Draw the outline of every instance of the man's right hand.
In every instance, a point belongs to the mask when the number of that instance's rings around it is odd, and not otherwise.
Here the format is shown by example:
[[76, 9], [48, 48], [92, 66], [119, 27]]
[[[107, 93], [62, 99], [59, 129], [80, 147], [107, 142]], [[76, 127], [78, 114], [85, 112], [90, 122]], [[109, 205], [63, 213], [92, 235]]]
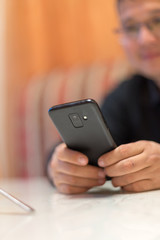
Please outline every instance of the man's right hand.
[[77, 151], [72, 150], [68, 148], [67, 147], [64, 143], [60, 143], [56, 148], [52, 156], [52, 158], [50, 164], [50, 171], [52, 179], [54, 184], [57, 188], [59, 192], [66, 194], [74, 194], [83, 193], [87, 191], [91, 188], [97, 186], [103, 185], [104, 184], [106, 180], [105, 178], [105, 174], [103, 169], [99, 167], [88, 165], [88, 158], [83, 154]]

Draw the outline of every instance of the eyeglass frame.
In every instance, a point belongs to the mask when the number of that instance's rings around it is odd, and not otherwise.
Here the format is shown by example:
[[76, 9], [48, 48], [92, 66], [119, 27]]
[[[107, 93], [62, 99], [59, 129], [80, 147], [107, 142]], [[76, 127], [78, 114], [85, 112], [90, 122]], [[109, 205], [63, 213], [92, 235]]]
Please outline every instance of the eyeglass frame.
[[[160, 15], [159, 17], [155, 17], [145, 22], [141, 22], [133, 24], [131, 25], [136, 28], [134, 33], [130, 31], [130, 34], [129, 31], [129, 27], [123, 25], [121, 26], [123, 27], [114, 29], [114, 33], [118, 34], [122, 33], [123, 35], [123, 33], [128, 37], [133, 40], [137, 39], [138, 35], [139, 35], [140, 31], [143, 26], [147, 28], [147, 30], [148, 30], [155, 36], [159, 38], [160, 38]], [[155, 30], [156, 27], [159, 27], [159, 34], [156, 33]], [[157, 26], [156, 26], [152, 26], [155, 24], [156, 25], [156, 22], [154, 23], [155, 20], [157, 20], [158, 18], [159, 22], [157, 22]]]

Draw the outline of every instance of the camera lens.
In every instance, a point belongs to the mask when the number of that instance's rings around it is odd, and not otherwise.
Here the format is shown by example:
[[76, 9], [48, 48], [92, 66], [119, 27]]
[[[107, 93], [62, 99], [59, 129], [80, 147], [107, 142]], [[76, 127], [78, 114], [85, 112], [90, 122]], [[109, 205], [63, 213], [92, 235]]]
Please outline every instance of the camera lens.
[[72, 116], [74, 120], [77, 120], [78, 119], [77, 115], [74, 115]]
[[69, 114], [69, 117], [74, 127], [78, 128], [79, 127], [83, 127], [83, 124], [81, 120], [79, 115], [76, 113], [72, 113], [74, 114]]

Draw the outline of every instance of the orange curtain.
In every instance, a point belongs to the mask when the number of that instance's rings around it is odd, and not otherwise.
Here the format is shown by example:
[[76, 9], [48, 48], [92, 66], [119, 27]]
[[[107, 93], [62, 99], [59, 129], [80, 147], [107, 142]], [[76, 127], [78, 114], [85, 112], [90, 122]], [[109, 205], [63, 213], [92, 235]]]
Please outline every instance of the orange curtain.
[[[119, 58], [123, 58], [123, 54], [116, 38], [112, 31], [117, 24], [114, 2], [113, 0], [48, 0], [13, 0], [15, 1], [6, 0], [6, 17], [7, 21], [6, 28], [6, 39], [7, 79], [7, 114], [6, 118], [8, 150], [12, 142], [16, 141], [17, 133], [15, 126], [19, 127], [20, 123], [13, 116], [19, 100], [19, 96], [32, 76], [48, 73], [55, 68], [71, 67], [77, 65], [89, 65], [95, 62], [105, 61], [109, 59]], [[9, 175], [15, 175], [14, 165], [15, 163], [12, 159], [15, 155], [16, 148], [7, 152], [12, 169]]]
[[18, 74], [24, 78], [18, 80], [21, 82], [25, 80], [23, 79], [33, 74], [49, 71], [55, 67], [70, 66], [80, 64], [89, 64], [95, 61], [102, 61], [111, 58], [122, 56], [122, 53], [116, 37], [112, 32], [112, 30], [117, 23], [115, 11], [114, 1], [98, 0], [33, 0], [35, 1], [27, 0], [24, 1], [18, 0], [11, 1], [7, 0], [7, 32], [8, 42], [7, 40], [8, 57], [10, 64], [13, 75]]

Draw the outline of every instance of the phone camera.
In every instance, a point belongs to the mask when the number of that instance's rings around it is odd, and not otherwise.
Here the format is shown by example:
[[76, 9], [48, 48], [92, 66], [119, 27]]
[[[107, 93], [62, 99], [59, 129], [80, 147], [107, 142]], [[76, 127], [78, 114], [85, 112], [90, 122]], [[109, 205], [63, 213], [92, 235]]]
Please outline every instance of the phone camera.
[[73, 117], [73, 120], [78, 120], [78, 116], [76, 115], [71, 116]]
[[72, 113], [74, 114], [69, 114], [69, 117], [74, 127], [79, 128], [79, 127], [83, 127], [83, 124], [78, 114], [76, 113]]

